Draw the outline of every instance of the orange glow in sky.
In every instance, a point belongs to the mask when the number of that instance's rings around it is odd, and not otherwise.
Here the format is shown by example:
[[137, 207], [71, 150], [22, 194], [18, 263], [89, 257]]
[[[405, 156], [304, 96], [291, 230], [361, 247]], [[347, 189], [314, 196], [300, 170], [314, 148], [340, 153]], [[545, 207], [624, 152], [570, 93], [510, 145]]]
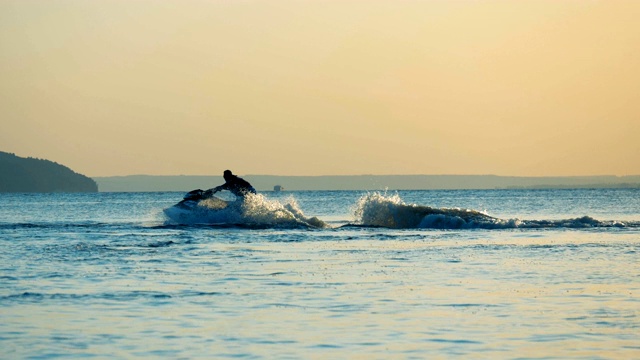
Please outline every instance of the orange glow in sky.
[[611, 175], [640, 175], [640, 1], [354, 1], [140, 1], [106, 0], [91, 1], [3, 0], [0, 7], [0, 151], [53, 160], [89, 176], [129, 175], [219, 174], [227, 167], [240, 174], [308, 175], [393, 174], [488, 174], [522, 176]]

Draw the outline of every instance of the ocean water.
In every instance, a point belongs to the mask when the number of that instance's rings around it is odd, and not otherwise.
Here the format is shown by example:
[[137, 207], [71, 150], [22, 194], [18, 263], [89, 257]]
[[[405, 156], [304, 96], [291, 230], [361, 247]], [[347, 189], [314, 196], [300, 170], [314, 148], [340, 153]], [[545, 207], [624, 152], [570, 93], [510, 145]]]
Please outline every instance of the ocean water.
[[0, 359], [93, 358], [230, 358], [317, 359], [338, 358], [415, 359], [436, 358], [537, 359], [541, 358], [620, 359], [640, 358], [640, 189], [585, 190], [404, 191], [383, 193], [350, 191], [270, 192], [225, 207], [203, 203], [190, 213], [171, 207], [183, 198], [181, 193], [13, 194], [0, 194]]

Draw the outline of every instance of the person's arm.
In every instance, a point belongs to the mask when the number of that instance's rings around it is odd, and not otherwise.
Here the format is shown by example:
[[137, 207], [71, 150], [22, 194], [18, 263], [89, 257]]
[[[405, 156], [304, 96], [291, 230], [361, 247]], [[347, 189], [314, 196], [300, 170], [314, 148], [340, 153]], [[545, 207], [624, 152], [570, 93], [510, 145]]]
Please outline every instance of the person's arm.
[[207, 190], [203, 194], [207, 197], [213, 196], [212, 195], [219, 191], [227, 189], [227, 184], [224, 184]]

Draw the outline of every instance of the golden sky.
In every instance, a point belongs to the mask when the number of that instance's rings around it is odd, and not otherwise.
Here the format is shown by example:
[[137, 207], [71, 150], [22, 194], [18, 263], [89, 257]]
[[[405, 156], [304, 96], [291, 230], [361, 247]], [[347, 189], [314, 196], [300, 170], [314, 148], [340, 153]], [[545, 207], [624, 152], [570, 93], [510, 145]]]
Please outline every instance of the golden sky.
[[0, 5], [0, 151], [53, 160], [89, 176], [142, 174], [163, 175], [216, 175], [228, 168], [239, 174], [310, 175], [391, 174], [488, 174], [522, 176], [613, 175], [640, 175], [640, 1], [544, 0], [459, 1], [349, 0], [334, 1], [232, 0], [167, 1], [155, 0], [1, 0]]

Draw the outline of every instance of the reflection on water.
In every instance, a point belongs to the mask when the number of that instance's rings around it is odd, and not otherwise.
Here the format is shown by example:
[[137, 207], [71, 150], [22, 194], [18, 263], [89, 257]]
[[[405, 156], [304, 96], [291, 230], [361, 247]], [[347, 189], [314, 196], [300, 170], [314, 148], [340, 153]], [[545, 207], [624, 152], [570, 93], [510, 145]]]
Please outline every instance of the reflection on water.
[[[187, 235], [165, 231], [152, 238], [140, 237], [135, 244], [118, 242], [95, 245], [76, 242], [76, 259], [62, 259], [60, 252], [69, 252], [69, 244], [51, 244], [39, 260], [51, 264], [47, 269], [21, 261], [21, 280], [11, 278], [13, 271], [5, 271], [0, 334], [5, 351], [12, 357], [101, 354], [110, 356], [207, 357], [235, 357], [264, 355], [270, 357], [340, 357], [350, 354], [389, 357], [422, 357], [433, 352], [442, 356], [507, 357], [520, 353], [529, 357], [569, 357], [590, 356], [633, 357], [639, 354], [636, 335], [639, 324], [637, 235], [547, 232], [529, 238], [520, 233], [501, 233], [401, 232], [350, 230], [333, 232], [331, 241], [254, 241], [275, 236], [272, 231], [236, 232], [244, 241], [214, 242], [209, 239], [229, 236], [223, 230], [199, 231]], [[301, 231], [292, 237], [316, 236]], [[173, 240], [161, 247], [156, 244], [167, 238]]]

